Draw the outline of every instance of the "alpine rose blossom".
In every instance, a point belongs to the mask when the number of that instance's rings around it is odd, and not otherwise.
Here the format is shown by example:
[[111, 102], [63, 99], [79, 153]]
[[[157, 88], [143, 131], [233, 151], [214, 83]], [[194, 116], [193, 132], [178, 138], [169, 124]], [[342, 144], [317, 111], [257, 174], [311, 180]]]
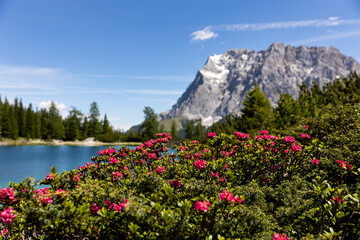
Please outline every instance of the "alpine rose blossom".
[[206, 200], [205, 200], [202, 202], [198, 201], [196, 202], [194, 207], [196, 211], [200, 211], [201, 210], [205, 212], [207, 212], [209, 208], [211, 205], [211, 203]]
[[13, 219], [18, 215], [14, 214], [17, 212], [13, 210], [13, 208], [9, 207], [11, 208], [6, 209], [1, 212], [0, 213], [0, 222], [4, 223], [5, 224], [11, 224]]
[[45, 179], [45, 180], [49, 181], [53, 181], [55, 176], [54, 173], [49, 173], [49, 175], [48, 173]]
[[309, 162], [313, 164], [316, 165], [314, 164], [319, 165], [319, 160], [315, 158], [311, 161]]
[[287, 237], [287, 236], [288, 235], [275, 233], [273, 239], [274, 240], [289, 240]]
[[171, 187], [175, 187], [173, 188], [177, 187], [181, 187], [181, 184], [178, 179], [174, 180], [170, 180], [170, 182], [169, 182]]
[[90, 212], [93, 214], [95, 214], [102, 209], [101, 205], [94, 203], [90, 208]]
[[207, 135], [208, 138], [215, 138], [216, 134], [215, 132], [209, 132]]
[[163, 174], [164, 170], [165, 172], [165, 167], [162, 167], [158, 166], [155, 170], [155, 172], [159, 174], [159, 175]]
[[206, 161], [204, 160], [199, 160], [194, 162], [194, 166], [198, 168], [199, 169], [206, 168]]
[[3, 229], [2, 231], [1, 229], [1, 234], [4, 238], [5, 236], [9, 231], [7, 229]]

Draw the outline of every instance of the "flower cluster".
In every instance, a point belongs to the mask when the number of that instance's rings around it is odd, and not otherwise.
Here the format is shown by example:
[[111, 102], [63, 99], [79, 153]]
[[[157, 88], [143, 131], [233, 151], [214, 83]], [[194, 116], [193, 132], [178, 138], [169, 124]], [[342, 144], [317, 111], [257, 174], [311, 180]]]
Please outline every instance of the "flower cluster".
[[344, 203], [344, 199], [341, 199], [341, 198], [337, 196], [338, 197], [332, 197], [332, 198], [336, 204], [343, 203]]
[[112, 155], [117, 152], [115, 151], [117, 150], [110, 148], [112, 149], [109, 149], [99, 150], [98, 155]]
[[9, 199], [11, 204], [12, 203], [16, 201], [16, 200], [14, 196], [13, 188], [12, 187], [10, 188], [5, 188], [3, 187], [1, 191], [0, 189], [0, 202], [2, 202], [6, 200], [7, 199]]
[[161, 173], [162, 175], [165, 170], [165, 167], [156, 166], [158, 167], [155, 169], [155, 172], [161, 175]]
[[45, 180], [49, 181], [53, 181], [55, 176], [54, 173], [49, 173], [49, 175], [48, 173], [45, 179]]
[[199, 160], [194, 162], [194, 166], [199, 169], [206, 168], [206, 161], [204, 160]]
[[234, 194], [225, 190], [222, 190], [224, 191], [219, 194], [219, 196], [220, 200], [226, 202], [235, 203], [233, 202], [241, 203], [244, 201], [239, 197], [235, 197], [232, 195]]
[[115, 181], [119, 178], [123, 178], [123, 174], [120, 172], [112, 172], [112, 177], [114, 182]]
[[216, 134], [215, 132], [209, 132], [207, 135], [208, 138], [215, 138]]
[[303, 137], [303, 139], [306, 138], [310, 139], [312, 137], [310, 135], [301, 133], [300, 135], [302, 139]]
[[309, 162], [313, 164], [316, 165], [314, 164], [319, 165], [319, 160], [315, 158], [311, 161]]
[[96, 203], [95, 203], [91, 206], [90, 207], [90, 212], [93, 214], [98, 214], [96, 213], [102, 209], [102, 206]]
[[275, 233], [273, 239], [274, 240], [289, 240], [289, 239], [286, 234], [281, 234]]
[[199, 201], [197, 201], [194, 206], [195, 210], [198, 211], [203, 210], [201, 211], [207, 212], [209, 208], [211, 205], [211, 203], [206, 200], [205, 200], [201, 202]]
[[128, 203], [128, 199], [126, 199], [121, 203], [117, 203], [119, 204], [112, 203], [109, 201], [105, 201], [105, 204], [109, 206], [108, 210], [113, 210], [118, 213], [119, 213], [123, 210], [124, 210], [126, 206]]
[[339, 163], [340, 168], [345, 168], [343, 169], [351, 170], [352, 169], [352, 165], [351, 164], [347, 164], [347, 162], [342, 160], [336, 160], [337, 163]]
[[233, 134], [239, 139], [249, 139], [250, 138], [249, 134], [246, 133], [236, 132]]
[[181, 184], [179, 180], [177, 179], [175, 180], [170, 180], [169, 182], [171, 187], [177, 188], [175, 187], [181, 187]]
[[1, 212], [0, 213], [0, 222], [4, 223], [5, 224], [11, 224], [13, 219], [18, 215], [14, 214], [17, 212], [13, 210], [13, 208], [9, 207], [11, 208], [6, 209]]
[[43, 188], [39, 189], [33, 192], [36, 193], [33, 196], [33, 197], [38, 199], [42, 204], [51, 203], [53, 202], [53, 200], [51, 196], [50, 197], [50, 192], [48, 188]]

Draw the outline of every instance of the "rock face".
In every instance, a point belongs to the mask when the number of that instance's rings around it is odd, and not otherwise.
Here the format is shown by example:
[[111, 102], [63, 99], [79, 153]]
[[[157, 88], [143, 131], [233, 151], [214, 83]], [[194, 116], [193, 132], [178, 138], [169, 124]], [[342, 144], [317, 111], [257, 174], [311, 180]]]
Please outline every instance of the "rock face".
[[208, 126], [230, 113], [239, 114], [242, 107], [243, 98], [248, 91], [257, 83], [264, 93], [266, 94], [272, 105], [276, 105], [281, 92], [288, 93], [296, 97], [298, 96], [298, 84], [305, 82], [308, 86], [315, 82], [322, 88], [327, 83], [335, 79], [348, 76], [351, 71], [355, 71], [360, 72], [360, 64], [352, 58], [343, 55], [336, 49], [332, 47], [308, 47], [302, 46], [298, 47], [288, 46], [285, 47], [282, 43], [275, 43], [266, 50], [257, 52], [246, 49], [238, 49], [230, 50], [220, 55], [210, 56], [207, 61], [204, 67], [199, 70], [194, 80], [172, 108], [165, 113], [160, 114], [160, 118], [172, 118], [176, 116], [181, 116], [191, 119], [202, 119], [205, 126]]

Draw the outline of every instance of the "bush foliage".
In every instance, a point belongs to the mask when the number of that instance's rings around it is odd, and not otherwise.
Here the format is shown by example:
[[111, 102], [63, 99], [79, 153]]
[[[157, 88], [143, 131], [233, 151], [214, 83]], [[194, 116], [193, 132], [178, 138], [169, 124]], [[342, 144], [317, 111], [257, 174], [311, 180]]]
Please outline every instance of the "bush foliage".
[[360, 238], [359, 187], [359, 161], [350, 155], [342, 155], [341, 159], [329, 152], [328, 146], [311, 135], [316, 131], [303, 125], [300, 134], [293, 136], [273, 136], [263, 129], [256, 137], [251, 137], [247, 134], [238, 132], [232, 135], [209, 133], [207, 142], [189, 141], [170, 149], [166, 146], [171, 138], [167, 133], [157, 134], [157, 139], [146, 142], [134, 149], [124, 147], [120, 149], [107, 148], [101, 151], [87, 164], [69, 172], [57, 173], [54, 168], [42, 182], [47, 188], [35, 188], [34, 183], [27, 179], [20, 183], [10, 183], [9, 188], [0, 189], [0, 239], [356, 239]]

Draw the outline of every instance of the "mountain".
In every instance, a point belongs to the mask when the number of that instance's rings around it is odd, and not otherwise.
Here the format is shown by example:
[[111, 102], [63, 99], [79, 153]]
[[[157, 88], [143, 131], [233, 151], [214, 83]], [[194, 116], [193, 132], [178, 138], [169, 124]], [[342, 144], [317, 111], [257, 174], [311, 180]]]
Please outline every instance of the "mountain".
[[262, 90], [267, 96], [273, 106], [277, 103], [281, 92], [288, 93], [296, 97], [298, 96], [298, 84], [305, 82], [308, 86], [315, 82], [322, 88], [327, 83], [337, 78], [347, 77], [351, 71], [355, 71], [360, 72], [360, 64], [355, 60], [340, 53], [336, 48], [330, 47], [325, 47], [285, 46], [281, 43], [274, 43], [266, 50], [257, 52], [246, 49], [233, 49], [219, 55], [214, 55], [209, 57], [204, 67], [199, 70], [194, 80], [187, 89], [169, 111], [159, 114], [160, 118], [165, 119], [181, 116], [190, 119], [202, 119], [203, 125], [208, 126], [218, 121], [229, 113], [239, 114], [242, 107], [243, 98], [248, 91], [257, 83]]

